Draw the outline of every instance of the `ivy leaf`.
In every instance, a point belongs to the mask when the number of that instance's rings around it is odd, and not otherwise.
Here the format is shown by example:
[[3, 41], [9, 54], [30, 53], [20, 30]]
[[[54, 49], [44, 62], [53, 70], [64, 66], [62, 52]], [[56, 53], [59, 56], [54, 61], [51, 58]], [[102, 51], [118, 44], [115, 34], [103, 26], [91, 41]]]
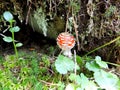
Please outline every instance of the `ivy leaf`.
[[18, 43], [17, 42], [16, 47], [21, 47], [23, 44], [22, 43]]
[[106, 62], [102, 61], [100, 56], [96, 56], [95, 59], [96, 63], [102, 68], [108, 68], [108, 66]]
[[13, 32], [17, 32], [21, 29], [17, 26], [10, 28], [10, 30], [8, 31]]
[[9, 21], [13, 20], [13, 16], [9, 11], [5, 11], [3, 14], [3, 17], [6, 19], [4, 20], [11, 22]]
[[13, 41], [12, 37], [8, 37], [6, 35], [3, 39], [4, 41], [9, 43]]
[[69, 58], [62, 55], [61, 56], [60, 54], [55, 62], [55, 66], [57, 71], [61, 74], [67, 74], [68, 71], [73, 71], [74, 67], [74, 62]]
[[119, 79], [116, 75], [109, 72], [105, 72], [104, 70], [100, 70], [96, 72], [95, 71], [94, 76], [95, 80], [99, 86], [103, 89], [108, 90], [120, 90], [117, 88], [120, 88], [119, 84], [118, 83]]

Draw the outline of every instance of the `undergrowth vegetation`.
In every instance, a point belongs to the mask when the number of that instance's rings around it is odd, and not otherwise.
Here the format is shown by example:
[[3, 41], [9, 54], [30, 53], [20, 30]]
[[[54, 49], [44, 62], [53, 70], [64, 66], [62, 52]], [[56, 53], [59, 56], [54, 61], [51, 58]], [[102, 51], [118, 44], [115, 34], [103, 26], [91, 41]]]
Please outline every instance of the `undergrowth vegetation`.
[[120, 82], [119, 73], [118, 75], [111, 71], [108, 67], [108, 66], [107, 62], [102, 61], [101, 58], [102, 57], [96, 56], [95, 58], [89, 57], [84, 57], [76, 56], [75, 60], [73, 60], [69, 58], [62, 55], [60, 55], [55, 59], [51, 59], [48, 55], [42, 54], [39, 55], [38, 53], [34, 51], [32, 52], [25, 52], [21, 51], [23, 52], [19, 52], [19, 60], [18, 58], [17, 60], [15, 55], [7, 55], [4, 57], [0, 56], [0, 89], [3, 90], [104, 90], [102, 89], [109, 90], [120, 90]]
[[[65, 56], [61, 53], [58, 55], [54, 55], [53, 54], [55, 47], [49, 47], [50, 51], [49, 54], [53, 55], [52, 58], [50, 55], [43, 53], [38, 53], [37, 50], [28, 50], [28, 52], [20, 51], [16, 48], [22, 46], [22, 43], [19, 43], [19, 41], [15, 40], [15, 33], [20, 31], [19, 26], [16, 26], [16, 22], [13, 15], [8, 11], [4, 12], [3, 16], [4, 20], [7, 24], [7, 29], [3, 30], [0, 34], [3, 40], [8, 43], [13, 43], [14, 50], [15, 54], [0, 55], [0, 90], [120, 90], [120, 74], [116, 68], [120, 69], [120, 62], [119, 57], [120, 51], [119, 49], [120, 45], [119, 26], [120, 28], [119, 22], [120, 20], [119, 9], [113, 4], [110, 1], [104, 0], [104, 2], [99, 2], [99, 0], [91, 1], [93, 0], [88, 0], [85, 7], [86, 8], [87, 18], [90, 20], [83, 19], [87, 21], [87, 24], [82, 22], [81, 18], [86, 16], [86, 15], [81, 13], [82, 1], [74, 0], [58, 0], [56, 3], [55, 0], [49, 0], [37, 2], [37, 1], [28, 0], [28, 8], [34, 11], [31, 15], [37, 20], [32, 19], [38, 24], [39, 29], [37, 30], [41, 29], [44, 36], [48, 36], [48, 31], [52, 33], [51, 36], [52, 36], [55, 29], [51, 32], [48, 27], [57, 27], [50, 23], [50, 22], [54, 21], [58, 14], [62, 14], [61, 11], [65, 11], [65, 15], [61, 15], [59, 18], [62, 20], [66, 19], [63, 23], [67, 25], [64, 29], [65, 32], [69, 32], [75, 36], [76, 40], [76, 44], [77, 50], [82, 50], [86, 52], [86, 54], [82, 56], [77, 55], [75, 49], [73, 54], [70, 58]], [[115, 48], [117, 53], [113, 54], [116, 59], [118, 63], [112, 63], [107, 60], [102, 60], [102, 57], [97, 55], [89, 56], [90, 54], [107, 46], [114, 43], [112, 50], [106, 53], [105, 50], [101, 51], [107, 54], [109, 60], [111, 58], [110, 55], [112, 56], [112, 52]], [[111, 39], [101, 42], [97, 42], [97, 48], [94, 47], [94, 40], [102, 40], [106, 36]], [[28, 10], [26, 19], [26, 23], [28, 23], [27, 18], [30, 14], [30, 10]], [[104, 12], [100, 10], [103, 4], [105, 8]], [[10, 32], [11, 36], [4, 35], [6, 32]], [[30, 8], [35, 6], [35, 10]], [[55, 35], [57, 36], [58, 32], [56, 31]], [[56, 8], [63, 5], [64, 7]], [[84, 28], [85, 25], [88, 28]], [[87, 51], [85, 50], [87, 45]], [[50, 9], [47, 11], [48, 7]], [[59, 24], [54, 24], [59, 26]], [[63, 27], [66, 25], [62, 25]], [[12, 3], [15, 4], [16, 2]], [[17, 0], [12, 0], [15, 1]]]

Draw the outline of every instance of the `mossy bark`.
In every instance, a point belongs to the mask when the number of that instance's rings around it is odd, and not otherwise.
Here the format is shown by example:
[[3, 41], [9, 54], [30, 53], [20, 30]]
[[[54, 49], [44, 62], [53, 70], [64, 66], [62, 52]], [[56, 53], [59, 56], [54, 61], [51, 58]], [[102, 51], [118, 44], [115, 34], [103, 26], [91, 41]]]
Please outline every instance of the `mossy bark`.
[[52, 20], [50, 20], [46, 21], [47, 25], [44, 23], [42, 25], [44, 26], [41, 26], [41, 24], [42, 20], [41, 22], [42, 19], [41, 18], [43, 17], [39, 18], [40, 17], [36, 18], [33, 16], [37, 13], [33, 12], [31, 16], [30, 14], [29, 21], [30, 26], [34, 29], [32, 30], [35, 31], [39, 33], [44, 34], [44, 29], [41, 27], [45, 26], [47, 30], [46, 32], [46, 36], [52, 39], [56, 39], [56, 38], [58, 35], [60, 33], [64, 31], [65, 31], [65, 21], [62, 17], [58, 16], [57, 16]]

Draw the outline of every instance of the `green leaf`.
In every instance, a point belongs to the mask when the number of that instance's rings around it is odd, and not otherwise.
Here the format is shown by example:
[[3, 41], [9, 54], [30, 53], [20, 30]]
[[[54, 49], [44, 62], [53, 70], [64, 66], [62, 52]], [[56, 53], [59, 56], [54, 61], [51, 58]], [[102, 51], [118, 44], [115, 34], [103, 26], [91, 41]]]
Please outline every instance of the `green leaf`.
[[74, 82], [75, 82], [80, 85], [81, 84], [81, 80], [80, 76], [73, 73], [71, 73], [69, 77], [70, 80]]
[[85, 90], [99, 90], [97, 86], [93, 81], [88, 81], [90, 82], [86, 85]]
[[95, 59], [96, 63], [102, 68], [108, 68], [108, 66], [106, 62], [102, 61], [100, 56], [96, 56]]
[[13, 32], [19, 32], [20, 30], [21, 29], [17, 26], [10, 28], [10, 30], [8, 31]]
[[22, 43], [18, 43], [17, 42], [16, 47], [21, 47], [23, 44]]
[[90, 61], [92, 62], [87, 62], [85, 66], [88, 70], [95, 72], [99, 70], [100, 69], [101, 69], [99, 65], [95, 63], [97, 62], [94, 61]]
[[12, 37], [8, 37], [6, 35], [3, 39], [4, 41], [9, 43], [13, 41]]
[[88, 86], [89, 81], [87, 77], [82, 73], [80, 74], [81, 80], [81, 87], [82, 89], [86, 88], [87, 84]]
[[84, 90], [82, 88], [78, 87], [74, 90]]
[[56, 84], [58, 84], [58, 90], [64, 90], [65, 86], [66, 85], [62, 82], [60, 81]]
[[118, 90], [120, 90], [120, 77], [118, 83], [117, 81], [117, 86]]
[[105, 72], [104, 70], [100, 70], [96, 72], [95, 71], [94, 76], [95, 80], [99, 86], [103, 89], [108, 90], [119, 90], [118, 87], [120, 88], [120, 86], [118, 86], [119, 84], [118, 83], [119, 79], [116, 75], [109, 72]]
[[66, 90], [75, 90], [75, 85], [73, 84], [68, 84], [65, 89]]
[[73, 71], [74, 67], [74, 62], [69, 58], [62, 55], [61, 56], [60, 54], [55, 62], [55, 66], [57, 71], [61, 74], [67, 74], [68, 71]]
[[76, 58], [78, 65], [80, 65], [82, 67], [84, 63], [85, 62], [81, 59], [83, 58], [81, 57], [77, 55], [76, 54]]
[[13, 16], [9, 11], [5, 11], [3, 14], [3, 17], [6, 19], [4, 20], [11, 22], [9, 21], [13, 20]]
[[71, 75], [70, 73], [69, 79], [74, 82], [79, 86], [81, 87], [78, 87], [74, 90], [97, 90], [98, 88], [96, 84], [92, 81], [91, 81], [82, 73], [81, 72], [80, 76], [73, 73]]

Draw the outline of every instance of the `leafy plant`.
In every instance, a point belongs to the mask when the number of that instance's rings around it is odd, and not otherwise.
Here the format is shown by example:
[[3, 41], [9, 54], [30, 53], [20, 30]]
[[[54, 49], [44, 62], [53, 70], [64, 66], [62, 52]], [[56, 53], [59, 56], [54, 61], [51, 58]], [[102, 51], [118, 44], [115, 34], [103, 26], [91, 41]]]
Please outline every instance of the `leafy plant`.
[[[73, 60], [69, 58], [62, 55], [59, 55], [55, 63], [56, 70], [61, 74], [67, 74], [69, 70], [70, 71], [73, 71], [75, 67], [75, 64]], [[78, 70], [78, 67], [77, 68]]]
[[8, 11], [5, 11], [3, 14], [4, 19], [9, 22], [10, 25], [8, 26], [9, 28], [10, 33], [11, 31], [12, 36], [3, 36], [3, 40], [6, 42], [10, 43], [11, 41], [13, 44], [15, 53], [17, 58], [18, 58], [18, 54], [17, 47], [21, 47], [22, 45], [22, 43], [16, 43], [17, 41], [15, 39], [14, 33], [17, 32], [21, 31], [19, 30], [21, 29], [17, 26], [13, 26], [13, 23], [16, 21], [13, 19], [13, 15]]
[[[103, 61], [102, 60], [100, 56], [96, 56], [95, 58], [87, 57], [81, 57], [77, 56], [76, 59], [77, 59], [76, 62], [69, 58], [62, 55], [59, 55], [55, 63], [51, 63], [48, 56], [44, 55], [42, 55], [39, 57], [37, 56], [37, 52], [31, 52], [27, 53], [22, 53], [21, 58], [20, 57], [17, 61], [15, 55], [9, 55], [5, 56], [5, 58], [0, 57], [0, 89], [3, 90], [26, 90], [28, 89], [35, 90], [39, 89], [44, 90], [48, 90], [50, 89], [55, 90], [53, 89], [62, 90], [103, 90], [101, 89], [110, 90], [119, 90], [120, 88], [120, 79], [113, 73], [109, 72], [109, 69], [107, 63]], [[55, 70], [56, 69], [59, 73], [54, 72]], [[84, 67], [84, 72], [81, 72], [82, 70]], [[75, 70], [76, 68], [77, 72], [75, 74]], [[72, 69], [71, 67], [72, 65]], [[80, 70], [79, 68], [80, 66]]]
[[[120, 78], [119, 78], [114, 74], [110, 72], [105, 71], [108, 69], [109, 69], [107, 63], [103, 61], [102, 60], [100, 56], [96, 56], [95, 59], [91, 58], [93, 59], [86, 57], [88, 58], [83, 57], [79, 58], [78, 57], [77, 55], [77, 59], [81, 59], [76, 61], [81, 61], [79, 62], [80, 64], [86, 62], [85, 66], [83, 67], [85, 68], [91, 72], [91, 71], [94, 73], [87, 73], [92, 75], [91, 76], [86, 74], [86, 76], [84, 73], [80, 73], [80, 75], [76, 73], [71, 72], [71, 71], [72, 71], [76, 68], [74, 68], [75, 62], [74, 62], [70, 59], [64, 56], [59, 55], [55, 63], [56, 69], [60, 74], [69, 74], [69, 76], [70, 83], [67, 84], [65, 90], [99, 90], [97, 89], [103, 90], [101, 89], [110, 90], [119, 90], [120, 88]], [[70, 72], [70, 73], [67, 72], [70, 71]], [[82, 58], [82, 62], [81, 60]]]
[[103, 70], [101, 70], [94, 72], [95, 83], [96, 82], [102, 89], [109, 90], [119, 90], [120, 88], [120, 80], [116, 75], [109, 72], [107, 72]]

